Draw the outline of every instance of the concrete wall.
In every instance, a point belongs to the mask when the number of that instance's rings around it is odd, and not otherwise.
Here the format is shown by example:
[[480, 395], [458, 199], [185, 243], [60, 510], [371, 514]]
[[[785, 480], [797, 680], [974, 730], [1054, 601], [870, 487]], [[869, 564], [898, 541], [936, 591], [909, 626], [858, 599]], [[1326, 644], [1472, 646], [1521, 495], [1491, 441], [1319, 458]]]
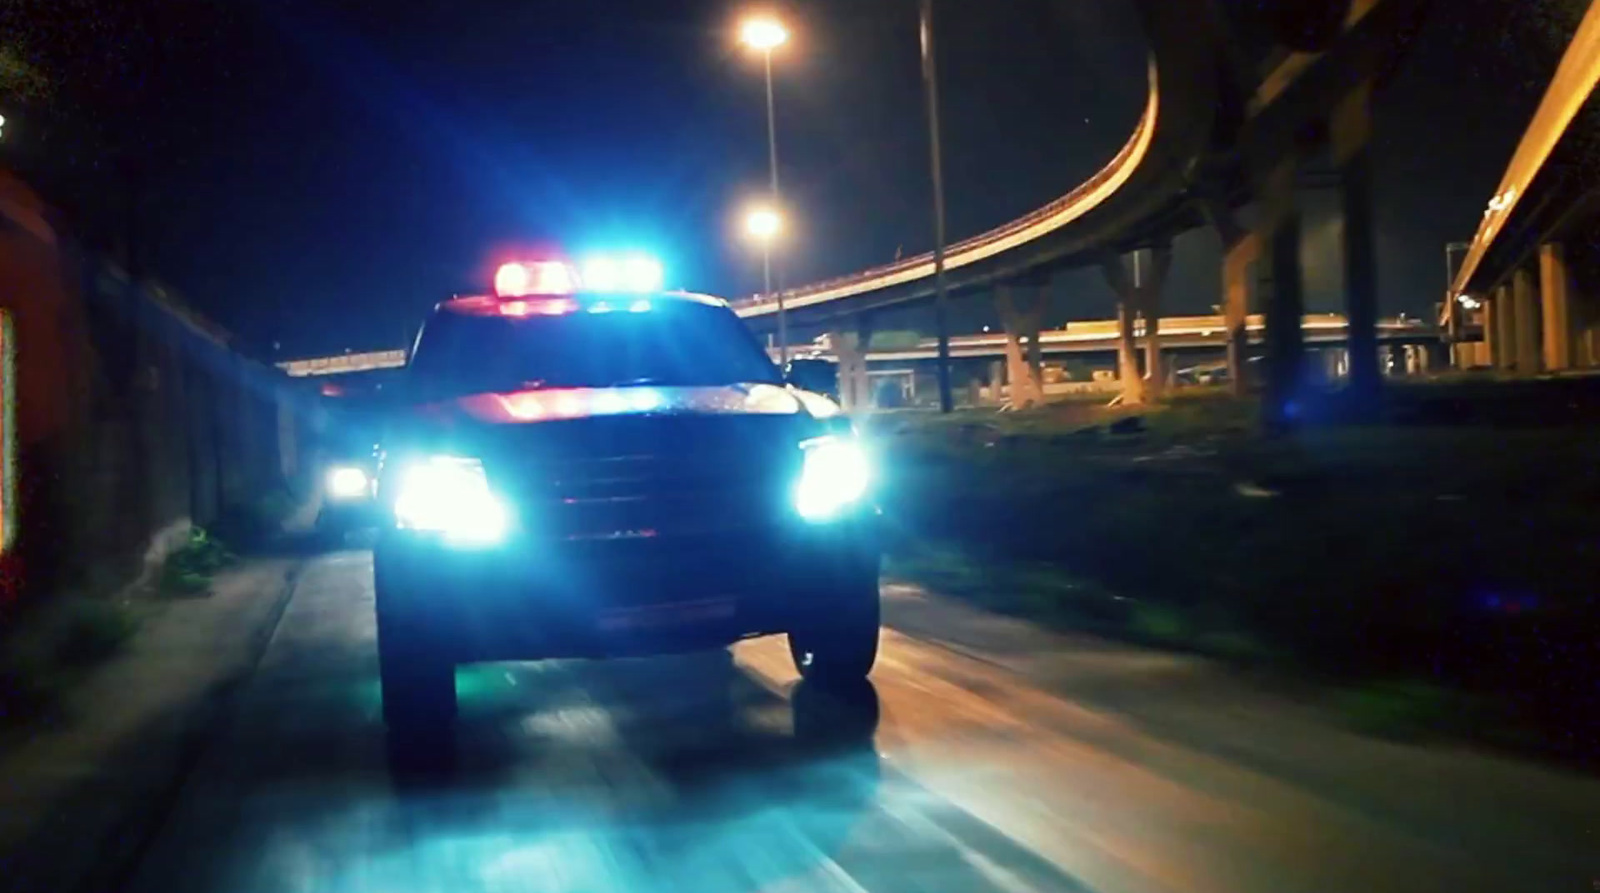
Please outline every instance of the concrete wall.
[[11, 317], [15, 362], [12, 382], [16, 537], [0, 554], [0, 604], [74, 587], [97, 589], [121, 584], [154, 567], [170, 550], [186, 541], [192, 524], [211, 526], [284, 486], [279, 458], [277, 402], [286, 382], [277, 371], [240, 356], [229, 348], [226, 334], [188, 309], [158, 286], [136, 284], [103, 259], [83, 252], [26, 186], [0, 172], [0, 307]]

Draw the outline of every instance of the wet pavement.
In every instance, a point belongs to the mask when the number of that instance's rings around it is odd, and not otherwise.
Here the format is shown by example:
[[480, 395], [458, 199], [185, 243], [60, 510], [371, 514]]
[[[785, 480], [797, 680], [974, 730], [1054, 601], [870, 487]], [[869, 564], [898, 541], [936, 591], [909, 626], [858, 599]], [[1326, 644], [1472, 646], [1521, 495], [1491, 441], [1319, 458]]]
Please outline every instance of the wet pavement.
[[1600, 879], [1600, 786], [1588, 779], [1466, 754], [1362, 741], [1211, 675], [1187, 659], [1063, 639], [913, 594], [890, 592], [883, 656], [870, 686], [839, 695], [798, 684], [781, 638], [751, 642], [725, 652], [645, 660], [478, 665], [458, 672], [461, 712], [449, 765], [416, 766], [388, 748], [379, 712], [369, 552], [344, 552], [315, 559], [304, 572], [260, 664], [190, 773], [124, 888], [145, 893], [188, 891], [689, 891], [826, 890], [913, 891], [1591, 890]]

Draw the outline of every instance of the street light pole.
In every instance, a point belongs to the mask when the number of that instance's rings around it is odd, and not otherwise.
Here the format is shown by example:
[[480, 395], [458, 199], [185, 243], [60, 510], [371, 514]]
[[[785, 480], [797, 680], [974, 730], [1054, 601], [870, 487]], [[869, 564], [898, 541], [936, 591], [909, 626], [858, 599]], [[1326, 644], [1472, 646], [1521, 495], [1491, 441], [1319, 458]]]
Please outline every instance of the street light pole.
[[947, 311], [948, 298], [945, 271], [945, 207], [942, 172], [942, 156], [936, 59], [933, 30], [932, 0], [920, 0], [920, 28], [922, 63], [930, 138], [931, 172], [933, 184], [933, 211], [935, 238], [934, 256], [935, 274], [935, 315], [938, 350], [937, 370], [941, 413], [951, 413], [953, 406], [950, 371], [950, 356]]
[[[774, 94], [772, 72], [772, 50], [770, 46], [763, 51], [766, 95], [770, 185], [771, 199], [775, 207], [781, 206], [778, 169]], [[777, 270], [777, 288], [776, 292], [780, 365], [786, 368], [788, 361], [788, 343], [781, 260]], [[769, 294], [773, 293], [772, 265], [769, 248], [764, 251], [765, 286]]]
[[763, 290], [767, 295], [772, 293], [771, 259], [770, 254], [770, 244], [764, 242], [762, 246], [763, 270]]
[[[779, 237], [783, 226], [781, 214], [775, 206], [767, 205], [755, 205], [746, 212], [744, 224], [747, 235], [760, 243], [763, 263], [763, 274], [769, 294], [771, 290], [771, 268], [772, 242]], [[786, 343], [781, 350], [782, 364], [787, 365]]]

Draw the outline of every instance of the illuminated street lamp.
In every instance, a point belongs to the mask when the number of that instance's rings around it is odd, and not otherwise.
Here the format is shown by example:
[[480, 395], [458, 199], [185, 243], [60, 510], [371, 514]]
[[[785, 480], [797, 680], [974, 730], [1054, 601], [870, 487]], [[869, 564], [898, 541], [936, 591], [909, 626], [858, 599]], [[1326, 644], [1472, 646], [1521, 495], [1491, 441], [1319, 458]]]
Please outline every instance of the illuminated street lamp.
[[769, 53], [773, 49], [787, 41], [788, 37], [787, 29], [775, 19], [768, 17], [752, 17], [741, 25], [740, 36], [741, 41], [752, 48]]
[[[763, 262], [763, 274], [766, 291], [771, 293], [771, 249], [773, 243], [781, 233], [783, 222], [780, 214], [774, 207], [762, 205], [754, 207], [747, 212], [745, 219], [746, 234], [761, 246]], [[785, 364], [787, 360], [786, 344], [780, 343], [780, 351]], [[782, 333], [782, 307], [780, 294], [780, 333]]]
[[774, 208], [762, 206], [751, 209], [748, 213], [745, 220], [746, 230], [749, 235], [764, 245], [769, 245], [780, 233], [782, 229], [782, 218]]
[[[769, 16], [757, 16], [745, 19], [740, 29], [740, 42], [762, 54], [765, 76], [769, 170], [771, 201], [777, 203], [781, 196], [779, 187], [774, 96], [772, 74], [772, 51], [788, 41], [789, 32], [781, 22]], [[778, 337], [781, 361], [786, 364], [788, 355], [786, 316], [783, 298], [782, 272], [779, 268], [776, 294], [778, 305]], [[772, 268], [768, 250], [764, 247], [765, 293], [773, 294]], [[768, 209], [773, 229], [767, 237], [761, 237], [765, 247], [776, 234], [780, 221], [775, 211]]]

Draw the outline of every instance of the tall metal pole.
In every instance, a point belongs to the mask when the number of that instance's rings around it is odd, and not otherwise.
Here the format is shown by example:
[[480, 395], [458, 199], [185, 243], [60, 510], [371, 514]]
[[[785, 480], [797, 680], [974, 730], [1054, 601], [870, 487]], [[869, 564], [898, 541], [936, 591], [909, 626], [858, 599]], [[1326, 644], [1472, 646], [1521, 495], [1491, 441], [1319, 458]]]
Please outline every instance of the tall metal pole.
[[[771, 52], [770, 48], [763, 53], [765, 74], [769, 152], [769, 166], [771, 198], [775, 209], [781, 208], [781, 198], [779, 184], [775, 119], [775, 106], [772, 73]], [[781, 366], [788, 367], [788, 343], [781, 257], [777, 270], [778, 337]], [[764, 255], [764, 265], [768, 271], [766, 286], [768, 293], [772, 293], [770, 244]]]
[[937, 369], [941, 412], [948, 413], [954, 408], [950, 376], [950, 361], [947, 304], [948, 299], [945, 272], [945, 209], [942, 174], [942, 157], [936, 58], [933, 33], [932, 0], [920, 0], [920, 28], [922, 63], [930, 138], [931, 171], [933, 184], [935, 245], [934, 250], [935, 278], [935, 318], [938, 343], [938, 362]]

